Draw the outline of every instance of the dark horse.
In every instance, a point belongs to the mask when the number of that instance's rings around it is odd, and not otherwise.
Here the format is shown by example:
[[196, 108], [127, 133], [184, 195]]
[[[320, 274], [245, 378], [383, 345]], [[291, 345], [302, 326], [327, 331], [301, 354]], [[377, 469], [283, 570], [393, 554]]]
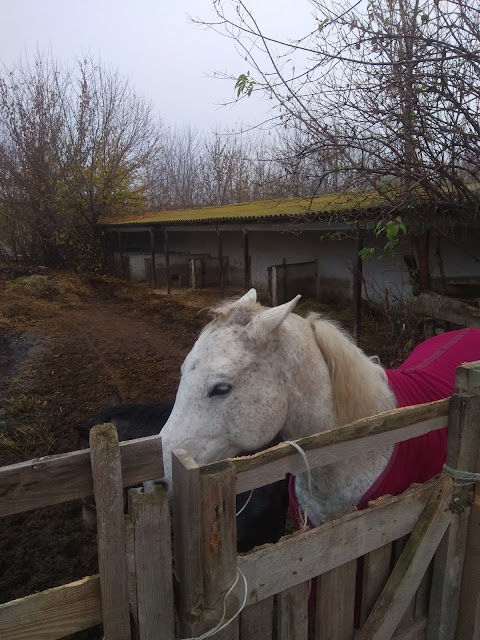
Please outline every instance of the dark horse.
[[[261, 544], [277, 542], [285, 532], [285, 524], [288, 505], [287, 479], [254, 490], [250, 498], [250, 492], [237, 495], [237, 552], [246, 552]], [[142, 404], [117, 404], [104, 408], [86, 425], [77, 429], [83, 441], [88, 443], [90, 429], [95, 425], [111, 422], [116, 427], [120, 441], [150, 436], [159, 433], [169, 417], [174, 403], [146, 403]], [[96, 531], [96, 513], [94, 497], [83, 499], [82, 507], [84, 524], [92, 531]], [[266, 448], [280, 443], [282, 439], [277, 436]]]

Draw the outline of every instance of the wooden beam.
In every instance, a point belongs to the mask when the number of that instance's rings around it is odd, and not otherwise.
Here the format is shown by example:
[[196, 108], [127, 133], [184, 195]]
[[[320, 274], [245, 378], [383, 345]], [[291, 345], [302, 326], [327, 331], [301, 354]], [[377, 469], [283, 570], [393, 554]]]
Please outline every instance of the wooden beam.
[[167, 294], [171, 294], [171, 285], [170, 262], [169, 248], [168, 233], [168, 229], [165, 225], [164, 230], [164, 246], [165, 258], [166, 280], [166, 284]]
[[436, 484], [435, 488], [426, 505], [384, 589], [356, 640], [384, 640], [392, 636], [410, 603], [446, 530], [450, 523], [451, 515], [449, 508], [453, 494], [453, 480], [447, 476], [442, 475]]
[[[0, 517], [57, 504], [91, 495], [93, 491], [90, 458], [90, 448], [65, 454], [44, 457], [0, 468]], [[131, 486], [143, 481], [157, 479], [163, 477], [163, 457], [160, 436], [157, 435], [120, 443], [123, 486]]]
[[434, 487], [435, 483], [431, 482], [411, 489], [399, 496], [380, 499], [363, 511], [356, 511], [336, 518], [306, 532], [298, 532], [289, 537], [284, 538], [274, 545], [268, 545], [238, 557], [238, 565], [245, 575], [248, 583], [248, 604], [263, 600], [283, 590], [322, 574], [391, 542], [404, 535], [411, 533]]
[[130, 640], [130, 616], [124, 514], [124, 508], [121, 464], [118, 437], [115, 427], [111, 424], [92, 427], [90, 434], [91, 456], [93, 483], [96, 505], [98, 554], [102, 607], [102, 615], [105, 640]]
[[361, 333], [362, 307], [362, 295], [363, 273], [363, 261], [361, 257], [361, 252], [364, 246], [364, 230], [357, 226], [357, 233], [356, 252], [354, 262], [353, 285], [353, 302], [354, 318], [353, 337], [357, 345], [359, 341]]
[[[394, 410], [368, 418], [362, 419], [350, 424], [297, 440], [305, 452], [311, 468], [322, 466], [403, 441], [447, 426], [450, 399], [445, 399], [436, 402]], [[231, 459], [237, 470], [237, 494], [284, 478], [287, 473], [299, 473], [305, 470], [305, 462], [290, 445], [283, 443], [265, 451], [249, 456]]]
[[157, 288], [156, 260], [155, 243], [155, 231], [153, 227], [150, 231], [151, 258], [152, 270], [152, 284], [153, 290]]
[[224, 297], [224, 276], [223, 253], [223, 240], [220, 228], [217, 225], [216, 230], [218, 242], [218, 249], [219, 271], [219, 278], [220, 298], [223, 299]]
[[467, 327], [480, 327], [480, 308], [472, 306], [458, 300], [430, 292], [422, 292], [416, 299], [414, 305], [414, 312], [420, 315], [434, 318]]
[[96, 575], [15, 600], [0, 605], [0, 639], [5, 640], [31, 640], [38, 637], [44, 640], [55, 640], [102, 623], [102, 612], [99, 575]]
[[248, 232], [245, 226], [243, 228], [243, 243], [244, 261], [243, 259], [244, 265], [244, 285], [245, 291], [249, 291], [251, 284], [250, 271], [249, 248], [249, 237]]

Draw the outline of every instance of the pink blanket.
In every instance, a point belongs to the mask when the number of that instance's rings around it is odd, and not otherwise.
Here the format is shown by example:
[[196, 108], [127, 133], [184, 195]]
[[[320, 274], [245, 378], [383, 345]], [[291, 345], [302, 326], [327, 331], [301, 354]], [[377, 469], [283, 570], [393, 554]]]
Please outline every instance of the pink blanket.
[[[454, 389], [456, 368], [462, 364], [480, 359], [480, 329], [471, 328], [448, 332], [425, 341], [415, 348], [405, 362], [396, 369], [387, 369], [388, 382], [395, 395], [398, 408], [435, 401], [452, 396]], [[387, 467], [378, 479], [361, 499], [358, 505], [360, 509], [365, 508], [369, 501], [387, 494], [397, 495], [403, 492], [412, 484], [426, 482], [441, 471], [446, 458], [447, 432], [446, 427], [419, 437], [397, 444]], [[293, 478], [290, 480], [290, 511], [295, 520], [299, 522]]]

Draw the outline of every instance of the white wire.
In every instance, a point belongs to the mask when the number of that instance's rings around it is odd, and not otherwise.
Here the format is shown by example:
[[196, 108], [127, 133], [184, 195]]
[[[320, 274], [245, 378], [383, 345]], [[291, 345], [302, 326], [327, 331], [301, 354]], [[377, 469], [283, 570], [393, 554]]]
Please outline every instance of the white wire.
[[307, 502], [303, 510], [299, 504], [298, 506], [299, 514], [302, 515], [302, 528], [304, 529], [308, 528], [308, 513], [310, 505], [312, 493], [312, 486], [311, 471], [309, 463], [306, 455], [304, 450], [300, 446], [297, 442], [289, 440], [285, 440], [284, 442], [294, 447], [301, 455], [305, 463], [307, 475], [308, 483], [308, 493]]
[[245, 503], [241, 508], [236, 514], [236, 517], [238, 517], [245, 509], [249, 503], [252, 497], [253, 493], [253, 488], [250, 492], [248, 497]]

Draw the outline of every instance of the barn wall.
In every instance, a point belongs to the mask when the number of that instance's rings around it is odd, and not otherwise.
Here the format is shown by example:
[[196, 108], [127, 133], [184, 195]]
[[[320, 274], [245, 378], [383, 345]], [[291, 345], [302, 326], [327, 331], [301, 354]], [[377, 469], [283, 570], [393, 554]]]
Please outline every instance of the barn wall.
[[[352, 297], [352, 272], [356, 249], [356, 241], [352, 238], [333, 239], [325, 236], [323, 231], [309, 230], [307, 225], [301, 233], [282, 232], [267, 230], [249, 230], [249, 248], [252, 286], [264, 291], [268, 291], [268, 268], [274, 265], [281, 265], [285, 257], [287, 264], [316, 261], [318, 265], [318, 284], [320, 297]], [[384, 238], [378, 239], [372, 234], [367, 234], [365, 246], [375, 248], [375, 255], [371, 260], [362, 264], [366, 296], [373, 301], [383, 301], [388, 294], [389, 301], [410, 297], [412, 293], [410, 278], [405, 259], [411, 252], [408, 239], [401, 239], [394, 256], [384, 252]], [[190, 258], [197, 255], [218, 256], [218, 237], [214, 226], [205, 231], [196, 230], [169, 231], [169, 246], [171, 253], [171, 264], [184, 262], [187, 266]], [[223, 254], [229, 264], [224, 281], [234, 286], [244, 286], [244, 256], [243, 233], [239, 230], [222, 232]], [[480, 276], [480, 262], [476, 262], [457, 245], [442, 238], [439, 242], [445, 276], [454, 277]], [[130, 257], [130, 272], [132, 281], [145, 281], [144, 257], [150, 257], [149, 238], [142, 233], [133, 233], [126, 243]], [[462, 231], [458, 238], [459, 242], [470, 244], [471, 254], [475, 255], [480, 242], [480, 236], [469, 229], [468, 233]], [[440, 276], [439, 262], [433, 255], [431, 265], [433, 278]], [[158, 264], [162, 263], [163, 242], [158, 241]], [[119, 256], [117, 251], [114, 260], [116, 271], [121, 271]], [[208, 282], [215, 282], [214, 268]]]

